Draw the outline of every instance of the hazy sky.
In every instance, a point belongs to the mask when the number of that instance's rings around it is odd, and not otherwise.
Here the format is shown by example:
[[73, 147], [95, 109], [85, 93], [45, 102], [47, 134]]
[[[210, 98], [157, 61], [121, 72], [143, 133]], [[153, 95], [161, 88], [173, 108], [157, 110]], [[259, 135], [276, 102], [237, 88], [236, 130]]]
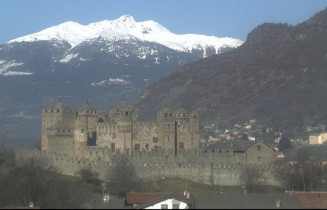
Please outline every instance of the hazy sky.
[[161, 24], [174, 33], [180, 34], [191, 33], [217, 36], [222, 37], [226, 36], [245, 40], [248, 33], [258, 25], [264, 22], [287, 23], [294, 25], [304, 21], [312, 16], [317, 12], [327, 8], [327, 0], [0, 0], [0, 43], [25, 35], [37, 32], [43, 29], [68, 21], [73, 21], [85, 25], [93, 22], [97, 22], [105, 19], [112, 20], [126, 14], [133, 16], [136, 21], [153, 20]]

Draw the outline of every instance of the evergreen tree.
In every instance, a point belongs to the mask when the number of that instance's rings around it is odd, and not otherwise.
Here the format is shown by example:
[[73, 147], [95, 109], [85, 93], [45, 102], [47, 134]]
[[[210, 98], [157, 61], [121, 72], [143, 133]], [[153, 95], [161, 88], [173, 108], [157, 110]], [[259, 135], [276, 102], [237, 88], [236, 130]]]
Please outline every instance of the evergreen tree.
[[292, 146], [289, 138], [285, 135], [283, 135], [279, 142], [278, 146], [280, 151], [283, 151], [291, 148]]

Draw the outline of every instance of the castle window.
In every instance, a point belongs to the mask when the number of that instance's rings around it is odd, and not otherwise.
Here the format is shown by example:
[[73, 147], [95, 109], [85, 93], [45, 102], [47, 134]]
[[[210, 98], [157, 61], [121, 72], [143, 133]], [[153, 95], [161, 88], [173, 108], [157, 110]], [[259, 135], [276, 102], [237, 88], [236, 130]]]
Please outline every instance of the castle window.
[[183, 151], [184, 147], [184, 142], [180, 142], [180, 149], [182, 149]]
[[168, 209], [168, 204], [161, 204], [161, 209]]
[[53, 113], [53, 110], [50, 111]]
[[194, 116], [195, 120], [197, 116], [195, 114]]
[[168, 113], [165, 113], [165, 116], [168, 117]]
[[112, 138], [115, 139], [116, 137], [116, 133], [113, 133], [113, 134]]
[[138, 151], [140, 150], [140, 145], [139, 144], [135, 144], [135, 150]]
[[170, 118], [172, 115], [172, 113], [170, 113]]
[[260, 152], [261, 147], [259, 144], [257, 147]]
[[128, 116], [128, 112], [126, 112], [125, 115]]
[[58, 108], [57, 113], [59, 113], [59, 109]]
[[81, 132], [82, 133], [85, 131], [82, 129]]
[[173, 209], [179, 209], [179, 204], [173, 204]]
[[153, 143], [158, 143], [158, 137], [153, 137]]
[[147, 143], [145, 146], [146, 150], [149, 150], [149, 145]]
[[111, 151], [114, 152], [115, 152], [115, 143], [111, 143]]
[[225, 151], [228, 153], [229, 153], [229, 150]]
[[258, 162], [261, 162], [261, 158], [262, 157], [258, 156]]

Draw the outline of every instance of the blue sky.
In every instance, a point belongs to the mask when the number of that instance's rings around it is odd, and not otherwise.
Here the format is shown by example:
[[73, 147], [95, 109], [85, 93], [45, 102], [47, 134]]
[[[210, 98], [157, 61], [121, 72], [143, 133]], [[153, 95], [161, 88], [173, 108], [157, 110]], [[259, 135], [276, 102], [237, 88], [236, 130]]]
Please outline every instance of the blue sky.
[[180, 34], [191, 33], [210, 35], [221, 37], [226, 36], [245, 40], [248, 33], [258, 25], [264, 22], [287, 23], [294, 25], [304, 21], [312, 16], [317, 12], [327, 8], [327, 0], [0, 0], [0, 43], [25, 35], [37, 32], [43, 29], [68, 21], [73, 21], [84, 25], [106, 19], [111, 20], [116, 19], [122, 15], [128, 14], [133, 16], [136, 21], [153, 20], [161, 24], [174, 33]]

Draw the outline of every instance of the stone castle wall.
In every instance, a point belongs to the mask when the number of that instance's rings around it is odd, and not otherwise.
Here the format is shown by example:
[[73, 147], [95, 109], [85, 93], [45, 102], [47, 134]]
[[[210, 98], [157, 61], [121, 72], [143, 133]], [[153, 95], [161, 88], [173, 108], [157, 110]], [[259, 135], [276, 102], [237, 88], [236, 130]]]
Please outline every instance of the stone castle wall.
[[[175, 156], [173, 150], [167, 153], [155, 152], [141, 152], [128, 155], [122, 154], [120, 150], [112, 153], [107, 150], [100, 150], [92, 148], [88, 149], [88, 156], [84, 158], [79, 158], [72, 156], [54, 154], [50, 153], [46, 154], [36, 149], [24, 149], [16, 150], [16, 165], [40, 165], [44, 168], [54, 169], [61, 174], [67, 175], [76, 176], [80, 170], [86, 168], [98, 173], [101, 180], [109, 180], [114, 164], [114, 160], [120, 156], [124, 156], [128, 158], [136, 170], [137, 175], [145, 181], [153, 181], [170, 177], [188, 179], [196, 182], [213, 185], [220, 185], [225, 186], [240, 185], [240, 177], [241, 171], [250, 164], [234, 164], [231, 156], [226, 154], [212, 153], [206, 153], [203, 151], [184, 151], [182, 155]], [[273, 172], [273, 166], [268, 165], [259, 167], [264, 171], [266, 184], [279, 185]]]

